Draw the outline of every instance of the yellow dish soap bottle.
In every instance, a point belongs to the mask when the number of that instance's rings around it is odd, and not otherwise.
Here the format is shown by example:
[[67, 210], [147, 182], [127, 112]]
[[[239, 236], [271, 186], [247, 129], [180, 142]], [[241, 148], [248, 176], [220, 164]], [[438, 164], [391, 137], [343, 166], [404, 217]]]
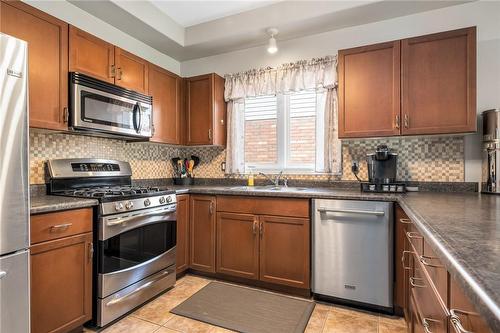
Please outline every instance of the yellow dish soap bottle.
[[252, 170], [250, 170], [250, 173], [248, 177], [247, 185], [250, 186], [254, 186], [254, 176]]

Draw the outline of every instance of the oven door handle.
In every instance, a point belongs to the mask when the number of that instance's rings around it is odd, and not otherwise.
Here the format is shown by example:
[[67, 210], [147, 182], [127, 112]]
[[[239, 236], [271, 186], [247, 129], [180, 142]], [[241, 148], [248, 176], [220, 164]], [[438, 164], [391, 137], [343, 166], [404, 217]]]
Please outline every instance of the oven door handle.
[[[142, 215], [137, 215], [129, 217], [128, 217], [106, 222], [107, 227], [108, 226], [113, 226], [120, 225], [127, 222], [131, 222], [138, 219], [141, 219], [153, 217], [163, 217], [167, 215], [173, 211], [167, 211], [161, 213]], [[156, 221], [157, 219], [153, 220]]]
[[132, 296], [137, 293], [149, 287], [161, 279], [166, 275], [167, 275], [171, 272], [167, 271], [163, 272], [160, 276], [153, 280], [148, 282], [134, 290], [127, 294], [123, 296], [116, 298], [115, 298], [107, 303], [106, 302], [106, 306], [111, 306], [115, 304], [119, 303], [127, 298]]

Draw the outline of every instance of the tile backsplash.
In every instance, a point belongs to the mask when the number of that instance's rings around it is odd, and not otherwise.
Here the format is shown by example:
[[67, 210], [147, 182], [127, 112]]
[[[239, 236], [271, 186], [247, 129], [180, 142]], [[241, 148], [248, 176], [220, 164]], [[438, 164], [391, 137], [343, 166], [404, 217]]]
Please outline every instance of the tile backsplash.
[[[134, 179], [170, 178], [174, 174], [170, 159], [177, 156], [184, 157], [195, 155], [200, 156], [201, 162], [195, 172], [195, 176], [202, 178], [240, 178], [245, 177], [240, 175], [227, 176], [221, 169], [221, 163], [225, 161], [225, 149], [220, 147], [181, 147], [149, 143], [131, 143], [119, 140], [33, 130], [30, 133], [30, 184], [42, 184], [46, 182], [44, 164], [47, 159], [84, 157], [105, 158], [129, 161], [131, 165]], [[351, 163], [354, 159], [360, 162], [360, 177], [366, 178], [366, 166], [365, 159], [366, 153], [371, 152], [380, 144], [385, 144], [399, 153], [398, 160], [398, 179], [408, 181], [423, 181], [464, 182], [464, 141], [462, 136], [449, 136], [445, 137], [423, 137], [352, 140], [344, 141], [342, 146], [343, 162], [343, 176], [334, 176], [322, 174], [314, 175], [290, 175], [289, 178], [312, 180], [355, 180], [351, 172]]]

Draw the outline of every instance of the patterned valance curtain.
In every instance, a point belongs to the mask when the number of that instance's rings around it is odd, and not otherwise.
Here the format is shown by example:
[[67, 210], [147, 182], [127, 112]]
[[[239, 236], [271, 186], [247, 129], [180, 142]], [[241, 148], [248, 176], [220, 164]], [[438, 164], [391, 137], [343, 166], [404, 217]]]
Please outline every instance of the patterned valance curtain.
[[335, 88], [337, 84], [337, 56], [329, 56], [322, 58], [316, 58], [309, 60], [305, 60], [284, 64], [276, 68], [264, 68], [251, 70], [234, 74], [225, 75], [225, 100], [229, 101], [264, 95], [270, 95], [322, 88], [327, 89]]
[[323, 58], [317, 58], [284, 64], [276, 68], [264, 68], [226, 75], [224, 96], [228, 104], [227, 112], [228, 124], [226, 159], [226, 173], [231, 174], [244, 173], [244, 98], [251, 97], [281, 94], [306, 90], [327, 89], [327, 99], [325, 109], [325, 143], [325, 169], [316, 171], [326, 173], [337, 174], [341, 173], [341, 147], [337, 130], [337, 56], [328, 56]]

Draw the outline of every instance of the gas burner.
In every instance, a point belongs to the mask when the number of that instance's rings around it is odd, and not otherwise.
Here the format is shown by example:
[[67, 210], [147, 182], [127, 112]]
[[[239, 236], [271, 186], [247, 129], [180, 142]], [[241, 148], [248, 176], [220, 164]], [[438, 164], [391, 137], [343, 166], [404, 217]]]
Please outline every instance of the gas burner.
[[140, 195], [144, 195], [148, 196], [154, 194], [158, 194], [163, 191], [156, 187], [125, 186], [109, 186], [101, 187], [98, 186], [94, 187], [88, 187], [65, 191], [61, 194], [66, 196], [83, 197], [95, 198], [99, 199], [101, 198], [105, 199], [116, 198], [125, 198]]

